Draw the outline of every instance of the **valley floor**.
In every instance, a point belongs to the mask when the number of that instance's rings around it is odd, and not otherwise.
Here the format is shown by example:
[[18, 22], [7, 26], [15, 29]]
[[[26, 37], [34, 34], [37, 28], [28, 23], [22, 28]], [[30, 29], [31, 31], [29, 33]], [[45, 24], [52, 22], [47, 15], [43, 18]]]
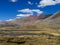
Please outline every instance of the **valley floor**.
[[[25, 30], [22, 31], [22, 30], [18, 30], [16, 31], [16, 30], [15, 31], [10, 30], [9, 32], [8, 30], [0, 30], [0, 45], [60, 45], [60, 31], [58, 30], [58, 31], [57, 30], [36, 30], [34, 31], [34, 30], [29, 30], [29, 31]], [[1, 35], [2, 33], [3, 35]], [[13, 36], [14, 34], [15, 36]], [[16, 34], [16, 35], [15, 34]], [[12, 36], [11, 36], [12, 35]], [[18, 35], [18, 36], [17, 36]]]

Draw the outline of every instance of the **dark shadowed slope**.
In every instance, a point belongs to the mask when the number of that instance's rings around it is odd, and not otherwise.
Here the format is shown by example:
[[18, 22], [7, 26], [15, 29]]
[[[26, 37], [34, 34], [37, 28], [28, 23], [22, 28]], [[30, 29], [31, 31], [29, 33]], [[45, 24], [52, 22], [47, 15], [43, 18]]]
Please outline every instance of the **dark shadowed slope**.
[[55, 19], [59, 17], [60, 17], [60, 11], [58, 12], [57, 12], [46, 19], [44, 20], [49, 20], [47, 19], [51, 20], [49, 19]]

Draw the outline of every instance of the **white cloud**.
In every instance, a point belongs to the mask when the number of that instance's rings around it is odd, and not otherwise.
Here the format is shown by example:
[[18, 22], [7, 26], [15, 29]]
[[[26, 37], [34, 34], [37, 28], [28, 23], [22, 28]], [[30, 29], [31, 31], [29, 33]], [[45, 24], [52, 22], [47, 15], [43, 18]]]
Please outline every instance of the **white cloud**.
[[33, 14], [33, 12], [36, 12], [38, 14], [44, 13], [38, 9], [21, 9], [23, 10], [18, 10], [18, 12], [28, 13]]
[[9, 0], [12, 2], [17, 2], [17, 0]]
[[23, 10], [18, 10], [18, 12], [28, 13], [32, 13], [33, 12], [29, 9], [21, 9]]
[[60, 3], [60, 0], [54, 0], [56, 1], [52, 0], [41, 0], [38, 6], [39, 7], [43, 7], [48, 6], [55, 5], [59, 3]]
[[32, 10], [32, 12], [36, 12], [37, 14], [38, 15], [43, 13], [44, 12], [39, 10], [39, 9], [36, 9]]
[[12, 21], [14, 19], [7, 19], [9, 20], [5, 20], [8, 21]]
[[58, 3], [60, 3], [60, 0], [54, 0]]
[[33, 14], [18, 14], [17, 17], [27, 17]]
[[[18, 10], [18, 12], [23, 12], [19, 14], [16, 16], [24, 17], [31, 16], [29, 15], [34, 15], [34, 12], [38, 14], [36, 15], [39, 15], [43, 13], [43, 11], [41, 11], [38, 9], [31, 9], [27, 8], [27, 9]], [[24, 13], [26, 14], [21, 14]]]
[[28, 4], [33, 5], [33, 4], [37, 5], [39, 3], [35, 2], [35, 3], [28, 1]]
[[32, 5], [33, 3], [29, 1], [28, 0], [28, 4]]

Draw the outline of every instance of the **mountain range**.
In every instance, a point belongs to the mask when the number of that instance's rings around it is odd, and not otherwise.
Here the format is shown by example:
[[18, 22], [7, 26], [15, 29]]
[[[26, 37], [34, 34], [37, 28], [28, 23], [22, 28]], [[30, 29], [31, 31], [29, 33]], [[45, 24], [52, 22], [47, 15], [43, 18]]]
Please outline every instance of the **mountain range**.
[[5, 28], [4, 29], [8, 27], [9, 30], [11, 26], [11, 28], [20, 29], [26, 29], [24, 28], [28, 29], [32, 28], [30, 29], [46, 29], [44, 28], [51, 29], [60, 29], [60, 10], [59, 12], [52, 14], [47, 15], [43, 14], [36, 16], [30, 15], [29, 17], [21, 18], [17, 18], [10, 21], [0, 21], [0, 29], [3, 28], [1, 29]]

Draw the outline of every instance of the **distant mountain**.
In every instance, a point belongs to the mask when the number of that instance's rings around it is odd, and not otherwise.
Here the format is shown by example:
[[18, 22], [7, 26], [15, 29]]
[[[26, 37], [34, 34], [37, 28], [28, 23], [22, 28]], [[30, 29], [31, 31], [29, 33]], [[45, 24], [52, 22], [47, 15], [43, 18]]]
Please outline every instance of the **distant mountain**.
[[[36, 27], [38, 27], [39, 29], [45, 29], [45, 28], [49, 28], [49, 29], [60, 29], [60, 12], [58, 12], [52, 15], [52, 14], [44, 15], [44, 14], [38, 15], [38, 16], [33, 16], [33, 15], [31, 15], [29, 17], [24, 17], [24, 18], [16, 18], [16, 19], [10, 21], [2, 22], [0, 21], [0, 27], [14, 27], [13, 29], [15, 29], [17, 27], [17, 29], [25, 29], [25, 28], [27, 29], [27, 28], [30, 29], [31, 28], [31, 29], [37, 29]], [[22, 28], [20, 28], [21, 26]], [[26, 28], [26, 27], [28, 27]], [[11, 29], [12, 29], [12, 28]]]
[[31, 15], [28, 17], [22, 18], [18, 18], [12, 21], [9, 22], [15, 24], [22, 26], [33, 25], [34, 25], [35, 22], [40, 21], [48, 17], [47, 15], [41, 14], [42, 15], [35, 16]]
[[4, 22], [0, 21], [0, 24], [6, 24]]
[[28, 26], [26, 25], [30, 26], [33, 25], [37, 22], [39, 22], [47, 17], [46, 15], [42, 14], [41, 15], [35, 16], [31, 15], [28, 17], [21, 18], [17, 18], [13, 20], [9, 21], [0, 21], [0, 27], [9, 27], [14, 26], [12, 27], [23, 26]]
[[0, 21], [0, 28], [3, 27], [13, 27], [17, 24], [13, 24], [6, 21]]

